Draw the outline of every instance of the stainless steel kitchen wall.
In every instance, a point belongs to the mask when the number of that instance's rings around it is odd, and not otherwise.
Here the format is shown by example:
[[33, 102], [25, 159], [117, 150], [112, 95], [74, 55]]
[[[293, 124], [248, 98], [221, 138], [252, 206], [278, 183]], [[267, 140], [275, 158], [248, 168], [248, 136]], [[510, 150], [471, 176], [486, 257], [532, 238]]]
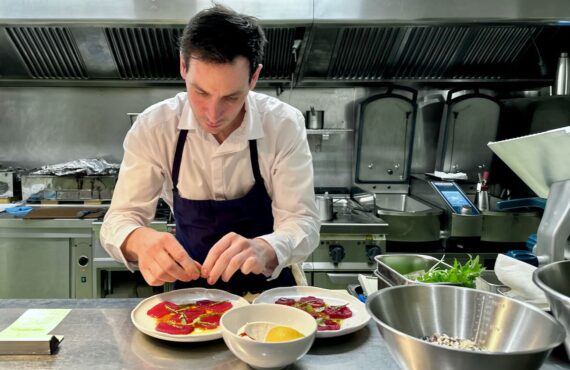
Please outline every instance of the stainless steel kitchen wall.
[[[183, 86], [179, 88], [167, 87], [132, 88], [110, 87], [4, 87], [0, 89], [0, 165], [30, 168], [82, 158], [101, 157], [111, 161], [120, 162], [123, 154], [122, 142], [130, 126], [130, 120], [126, 113], [140, 112], [155, 102], [168, 98], [183, 90]], [[300, 89], [281, 91], [273, 89], [262, 89], [258, 91], [274, 96], [293, 105], [304, 113], [312, 106], [325, 112], [324, 128], [354, 128], [354, 100], [369, 93], [367, 89], [346, 88], [328, 89]], [[316, 186], [350, 186], [355, 132], [345, 131], [326, 135], [312, 134], [308, 136], [313, 154], [316, 180]]]
[[[131, 123], [127, 113], [140, 112], [153, 103], [170, 97], [184, 89], [173, 87], [22, 87], [0, 87], [0, 166], [16, 166], [31, 168], [83, 158], [101, 157], [114, 162], [120, 162], [123, 154], [122, 143]], [[347, 87], [343, 88], [296, 88], [292, 90], [279, 90], [267, 88], [257, 90], [289, 103], [304, 113], [312, 106], [317, 110], [324, 110], [324, 127], [322, 131], [312, 130], [308, 137], [313, 156], [315, 175], [315, 187], [350, 187], [354, 182], [355, 159], [356, 121], [358, 104], [366, 98], [379, 93], [380, 87]], [[506, 108], [502, 114], [497, 140], [570, 124], [569, 97], [548, 97], [543, 88], [541, 96], [502, 100]], [[415, 125], [411, 163], [411, 173], [432, 172], [435, 168], [438, 142], [446, 90], [426, 87], [416, 87], [418, 91], [418, 112]], [[398, 188], [388, 184], [374, 188], [378, 192], [407, 192], [407, 188]], [[501, 169], [501, 181], [506, 181], [508, 169]], [[378, 147], [379, 152], [387, 149]]]

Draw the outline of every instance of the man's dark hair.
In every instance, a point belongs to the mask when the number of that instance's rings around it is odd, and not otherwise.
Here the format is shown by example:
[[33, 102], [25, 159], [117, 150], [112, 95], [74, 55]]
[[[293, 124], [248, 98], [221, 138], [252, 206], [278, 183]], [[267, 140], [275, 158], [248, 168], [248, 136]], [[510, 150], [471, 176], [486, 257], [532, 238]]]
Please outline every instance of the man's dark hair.
[[211, 63], [230, 63], [238, 56], [243, 56], [247, 58], [250, 64], [250, 79], [263, 58], [264, 49], [267, 41], [264, 33], [254, 17], [240, 14], [226, 7], [216, 4], [214, 7], [201, 11], [191, 19], [185, 28], [179, 42], [180, 51], [187, 66], [191, 57]]

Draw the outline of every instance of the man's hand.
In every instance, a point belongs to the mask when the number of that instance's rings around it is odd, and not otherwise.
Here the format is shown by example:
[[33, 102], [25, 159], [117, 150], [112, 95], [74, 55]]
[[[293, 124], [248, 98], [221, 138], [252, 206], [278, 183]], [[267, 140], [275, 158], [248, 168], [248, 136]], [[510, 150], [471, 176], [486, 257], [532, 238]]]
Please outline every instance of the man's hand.
[[232, 232], [227, 234], [218, 241], [210, 250], [202, 266], [202, 277], [206, 278], [209, 284], [214, 284], [221, 277], [223, 281], [227, 282], [233, 275], [236, 271], [241, 270], [242, 274], [247, 274], [251, 273], [258, 274], [262, 273], [267, 276], [271, 275], [278, 263], [276, 254], [272, 247], [264, 240], [259, 238], [253, 239], [248, 239], [242, 236]]
[[127, 260], [133, 262], [138, 262], [139, 269], [147, 283], [152, 286], [158, 286], [162, 285], [166, 282], [173, 282], [177, 280], [186, 281], [197, 280], [200, 276], [200, 264], [192, 259], [172, 234], [164, 232], [159, 232], [151, 228], [143, 227], [135, 230], [127, 237], [121, 248]]

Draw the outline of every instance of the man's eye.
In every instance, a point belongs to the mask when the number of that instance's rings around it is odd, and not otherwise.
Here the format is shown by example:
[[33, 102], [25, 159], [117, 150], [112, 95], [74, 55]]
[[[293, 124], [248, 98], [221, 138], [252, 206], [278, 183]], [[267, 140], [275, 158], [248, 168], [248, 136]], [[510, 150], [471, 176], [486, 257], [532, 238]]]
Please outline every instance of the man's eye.
[[202, 91], [196, 91], [197, 94], [201, 96], [206, 96], [207, 94], [206, 92]]

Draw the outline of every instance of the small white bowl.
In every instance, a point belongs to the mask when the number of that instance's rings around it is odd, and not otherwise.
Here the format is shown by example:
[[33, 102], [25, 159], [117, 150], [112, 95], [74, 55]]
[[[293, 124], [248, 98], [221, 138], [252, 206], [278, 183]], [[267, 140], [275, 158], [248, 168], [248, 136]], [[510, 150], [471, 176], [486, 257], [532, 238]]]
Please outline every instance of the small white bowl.
[[[255, 304], [232, 309], [223, 315], [220, 322], [222, 336], [226, 344], [234, 355], [252, 367], [258, 369], [279, 369], [295, 362], [305, 355], [311, 347], [314, 341], [317, 329], [316, 321], [311, 315], [299, 309], [283, 305], [273, 304]], [[305, 337], [285, 342], [274, 342], [270, 343], [254, 341], [248, 338], [240, 336], [238, 332], [244, 325], [251, 322], [268, 322], [291, 327], [302, 333]]]

